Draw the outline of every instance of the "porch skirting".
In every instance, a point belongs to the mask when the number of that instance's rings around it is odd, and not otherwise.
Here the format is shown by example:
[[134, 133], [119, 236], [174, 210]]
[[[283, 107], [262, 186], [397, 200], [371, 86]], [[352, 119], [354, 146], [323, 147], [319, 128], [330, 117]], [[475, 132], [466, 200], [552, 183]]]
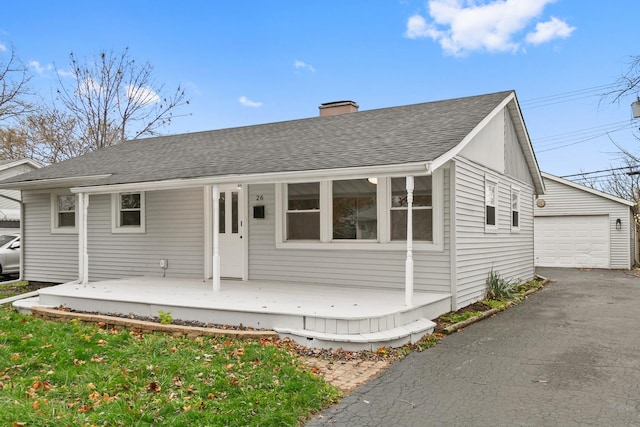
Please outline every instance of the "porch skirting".
[[249, 326], [258, 329], [271, 329], [309, 347], [340, 348], [351, 350], [376, 349], [383, 346], [397, 346], [416, 341], [426, 334], [432, 332], [435, 325], [431, 320], [451, 309], [451, 295], [415, 292], [412, 307], [405, 306], [405, 294], [403, 289], [397, 290], [251, 281], [221, 280], [221, 292], [213, 292], [211, 280], [202, 280], [144, 277], [92, 282], [88, 284], [66, 284], [40, 289], [39, 304], [45, 306], [65, 306], [79, 311], [157, 316], [160, 311], [170, 312], [173, 318], [207, 323]]

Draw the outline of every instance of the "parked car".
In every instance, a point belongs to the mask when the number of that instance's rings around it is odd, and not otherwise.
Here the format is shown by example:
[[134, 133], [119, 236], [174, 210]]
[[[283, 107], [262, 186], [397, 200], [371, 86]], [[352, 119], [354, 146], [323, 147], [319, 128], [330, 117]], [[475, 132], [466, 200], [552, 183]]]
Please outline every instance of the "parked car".
[[0, 275], [15, 274], [19, 273], [20, 269], [20, 261], [21, 251], [20, 234], [7, 234], [5, 235], [0, 235]]

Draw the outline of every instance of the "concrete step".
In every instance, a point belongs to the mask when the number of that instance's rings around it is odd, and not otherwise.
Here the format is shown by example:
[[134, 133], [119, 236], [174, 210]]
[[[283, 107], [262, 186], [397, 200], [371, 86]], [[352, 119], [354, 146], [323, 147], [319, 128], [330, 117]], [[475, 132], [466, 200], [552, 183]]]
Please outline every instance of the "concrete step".
[[[14, 301], [12, 305], [19, 313], [24, 314], [31, 314], [31, 307], [36, 306], [43, 306], [40, 303], [40, 297], [34, 297], [26, 298]], [[45, 306], [50, 308], [54, 306]]]
[[334, 349], [340, 348], [351, 351], [360, 351], [365, 350], [374, 351], [381, 347], [398, 347], [408, 343], [415, 343], [424, 336], [433, 332], [436, 324], [430, 320], [422, 318], [404, 325], [381, 331], [355, 334], [345, 334], [321, 332], [303, 329], [275, 328], [275, 330], [282, 337], [287, 337], [302, 345], [315, 348]]

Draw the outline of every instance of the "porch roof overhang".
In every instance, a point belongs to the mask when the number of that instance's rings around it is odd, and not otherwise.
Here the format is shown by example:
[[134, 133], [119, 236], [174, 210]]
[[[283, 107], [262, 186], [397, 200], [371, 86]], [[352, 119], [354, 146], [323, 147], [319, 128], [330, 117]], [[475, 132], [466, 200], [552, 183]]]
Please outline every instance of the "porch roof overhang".
[[289, 183], [328, 179], [346, 179], [362, 177], [369, 177], [419, 175], [430, 175], [433, 171], [433, 162], [417, 162], [393, 165], [383, 165], [349, 168], [278, 172], [253, 174], [239, 174], [219, 176], [140, 182], [133, 182], [113, 184], [76, 186], [69, 188], [72, 193], [99, 194], [106, 194], [133, 191], [149, 191], [188, 188], [220, 184]]

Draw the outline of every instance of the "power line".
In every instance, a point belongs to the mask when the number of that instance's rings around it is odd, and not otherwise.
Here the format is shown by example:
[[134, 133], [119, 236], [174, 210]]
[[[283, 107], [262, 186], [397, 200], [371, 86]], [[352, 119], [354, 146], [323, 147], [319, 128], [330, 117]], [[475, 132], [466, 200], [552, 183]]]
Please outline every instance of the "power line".
[[521, 107], [538, 108], [561, 103], [573, 101], [595, 96], [603, 96], [607, 94], [602, 92], [606, 90], [613, 91], [617, 86], [616, 82], [611, 84], [605, 84], [582, 89], [559, 93], [541, 97], [525, 100], [521, 102]]
[[563, 178], [567, 178], [577, 176], [582, 176], [594, 174], [599, 174], [605, 172], [609, 172], [628, 169], [632, 169], [634, 167], [628, 166], [624, 167], [622, 167], [612, 168], [594, 171], [578, 173], [576, 174], [564, 175], [560, 177]]

